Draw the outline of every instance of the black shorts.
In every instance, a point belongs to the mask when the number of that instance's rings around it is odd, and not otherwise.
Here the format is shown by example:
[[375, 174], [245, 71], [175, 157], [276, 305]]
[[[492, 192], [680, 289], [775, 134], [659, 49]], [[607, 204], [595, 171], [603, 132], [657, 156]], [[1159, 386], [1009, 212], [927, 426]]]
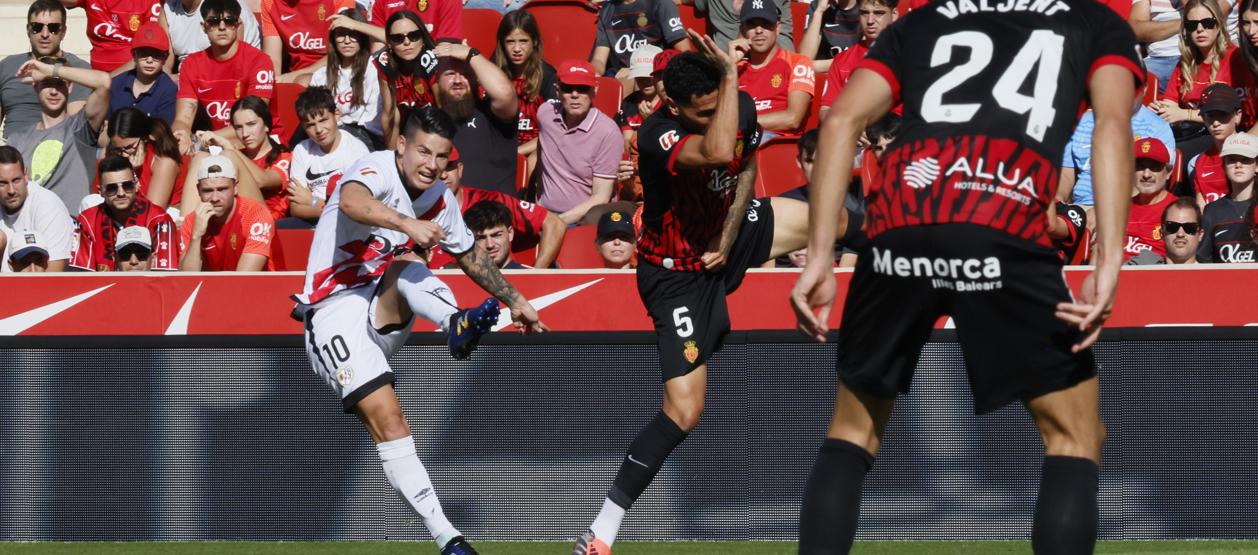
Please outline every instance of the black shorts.
[[1071, 354], [1071, 346], [1081, 338], [1080, 332], [1055, 316], [1055, 304], [1073, 299], [1065, 282], [1061, 262], [1055, 252], [991, 228], [966, 223], [896, 228], [873, 238], [869, 250], [860, 256], [843, 311], [838, 360], [840, 380], [853, 390], [888, 398], [908, 390], [923, 346], [940, 316], [952, 316], [966, 364], [977, 413], [989, 412], [1015, 400], [1024, 400], [1069, 387], [1096, 375], [1092, 350]]
[[752, 199], [747, 210], [747, 217], [742, 224], [723, 268], [717, 272], [700, 271], [694, 272], [672, 271], [644, 261], [640, 262], [636, 272], [639, 294], [654, 323], [663, 381], [685, 375], [704, 363], [715, 351], [719, 350], [731, 326], [725, 297], [739, 288], [748, 268], [759, 266], [769, 259], [773, 240], [774, 221], [770, 199]]

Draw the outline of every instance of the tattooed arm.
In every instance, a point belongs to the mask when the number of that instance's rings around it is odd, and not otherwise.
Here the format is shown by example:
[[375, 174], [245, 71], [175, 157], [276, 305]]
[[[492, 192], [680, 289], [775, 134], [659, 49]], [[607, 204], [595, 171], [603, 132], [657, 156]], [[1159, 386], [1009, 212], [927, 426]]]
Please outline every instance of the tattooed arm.
[[706, 270], [715, 271], [723, 267], [734, 242], [738, 235], [741, 226], [746, 217], [746, 211], [754, 192], [754, 185], [757, 174], [757, 165], [753, 158], [746, 165], [738, 175], [735, 196], [723, 223], [721, 234], [713, 239], [706, 252], [702, 255], [701, 259]]
[[515, 323], [515, 327], [523, 333], [541, 333], [549, 330], [541, 321], [535, 309], [505, 278], [488, 253], [481, 246], [474, 246], [466, 252], [453, 255], [461, 269], [479, 286], [510, 307], [512, 319]]

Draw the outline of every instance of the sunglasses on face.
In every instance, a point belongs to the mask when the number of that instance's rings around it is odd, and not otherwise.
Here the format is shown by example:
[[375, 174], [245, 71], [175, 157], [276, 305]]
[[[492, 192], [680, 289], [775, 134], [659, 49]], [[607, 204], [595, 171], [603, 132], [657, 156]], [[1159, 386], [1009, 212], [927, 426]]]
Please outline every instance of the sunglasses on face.
[[1188, 19], [1184, 20], [1184, 27], [1188, 32], [1196, 31], [1199, 27], [1208, 30], [1214, 30], [1218, 25], [1218, 19], [1211, 17], [1198, 20], [1194, 20]]
[[567, 85], [561, 83], [559, 86], [560, 92], [565, 95], [574, 93], [587, 94], [587, 95], [592, 93], [592, 88], [587, 86], [579, 85]]
[[130, 261], [133, 257], [141, 261], [149, 258], [150, 254], [150, 250], [138, 245], [136, 246], [127, 246], [117, 252], [119, 260], [124, 261]]
[[205, 23], [210, 27], [217, 27], [221, 25], [225, 25], [229, 27], [233, 27], [237, 25], [239, 21], [238, 17], [228, 15], [230, 16], [215, 16], [206, 18]]
[[102, 193], [106, 196], [115, 196], [121, 191], [130, 194], [136, 192], [136, 182], [133, 180], [116, 183], [105, 184], [101, 186]]
[[1190, 235], [1195, 234], [1201, 229], [1199, 223], [1191, 222], [1164, 221], [1163, 225], [1165, 229], [1165, 234], [1170, 235], [1177, 234], [1182, 227], [1185, 233]]
[[30, 34], [41, 34], [46, 27], [51, 34], [60, 34], [64, 28], [63, 23], [51, 23], [31, 22], [27, 24]]
[[396, 33], [388, 34], [387, 37], [388, 41], [392, 44], [400, 45], [407, 41], [414, 43], [420, 41], [423, 36], [422, 31], [418, 29], [407, 33]]

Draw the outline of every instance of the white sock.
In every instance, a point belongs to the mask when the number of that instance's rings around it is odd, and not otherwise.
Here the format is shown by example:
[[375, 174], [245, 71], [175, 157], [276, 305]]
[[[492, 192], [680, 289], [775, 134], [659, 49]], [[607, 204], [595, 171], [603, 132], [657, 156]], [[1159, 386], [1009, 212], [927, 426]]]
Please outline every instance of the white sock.
[[600, 512], [590, 527], [596, 538], [601, 540], [611, 547], [615, 540], [623, 519], [626, 514], [626, 510], [618, 505], [609, 498], [605, 500]]
[[420, 517], [439, 547], [443, 547], [452, 539], [460, 534], [445, 516], [434, 488], [424, 467], [417, 456], [413, 438], [406, 437], [376, 444], [386, 477], [397, 493]]
[[398, 290], [414, 314], [438, 325], [444, 331], [448, 331], [450, 317], [459, 311], [455, 297], [449, 288], [440, 279], [433, 275], [425, 264], [418, 262], [411, 262], [400, 274], [397, 283]]

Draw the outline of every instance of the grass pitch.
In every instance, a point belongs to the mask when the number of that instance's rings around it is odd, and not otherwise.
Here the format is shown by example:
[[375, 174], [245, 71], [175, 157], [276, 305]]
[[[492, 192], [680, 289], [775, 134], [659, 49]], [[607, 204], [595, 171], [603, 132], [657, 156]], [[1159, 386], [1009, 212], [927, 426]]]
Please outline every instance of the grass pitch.
[[[358, 555], [425, 554], [436, 553], [435, 545], [428, 542], [78, 542], [70, 543], [30, 542], [0, 543], [0, 555], [65, 555], [69, 554], [130, 555], [160, 554], [167, 555]], [[796, 545], [786, 542], [626, 542], [615, 544], [615, 555], [794, 555]], [[1031, 553], [1030, 544], [1024, 541], [879, 541], [858, 543], [852, 552], [857, 555], [878, 555], [961, 554], [970, 555]], [[1134, 555], [1139, 554], [1258, 554], [1258, 541], [1103, 541], [1098, 544], [1097, 553]], [[484, 555], [566, 555], [572, 547], [570, 542], [478, 542], [474, 545]]]

